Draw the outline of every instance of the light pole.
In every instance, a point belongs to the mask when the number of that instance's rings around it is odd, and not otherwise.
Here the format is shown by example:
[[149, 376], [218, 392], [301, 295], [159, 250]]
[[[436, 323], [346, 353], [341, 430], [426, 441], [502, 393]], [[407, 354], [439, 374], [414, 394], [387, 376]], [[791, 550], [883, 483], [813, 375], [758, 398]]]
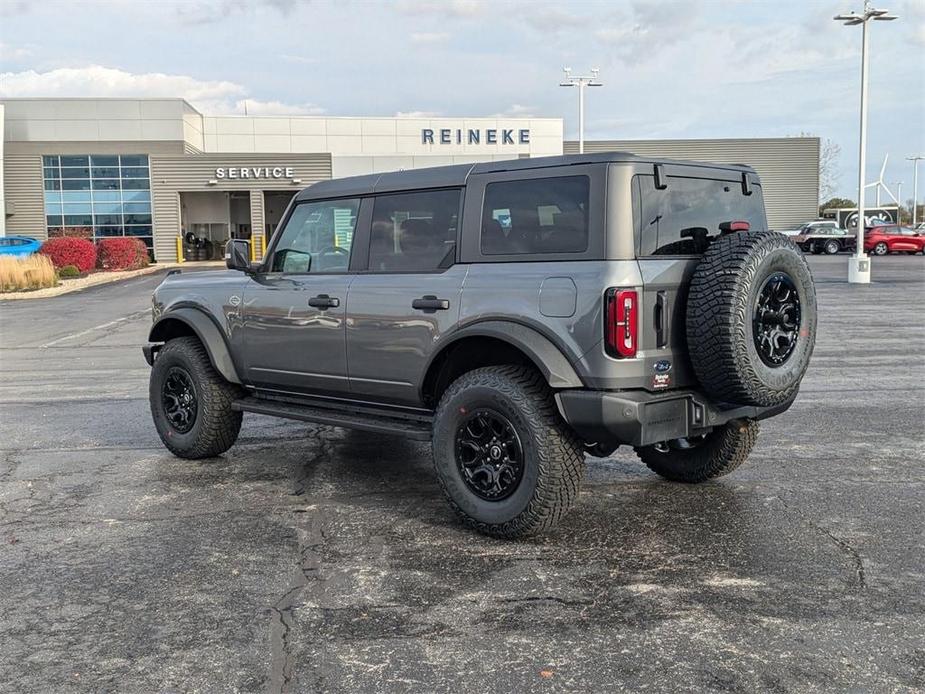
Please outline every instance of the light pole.
[[897, 224], [901, 224], [901, 219], [902, 197], [901, 193], [902, 187], [902, 181], [898, 181], [894, 183], [897, 187], [897, 221], [896, 219]]
[[566, 87], [572, 87], [577, 86], [579, 95], [578, 104], [579, 138], [579, 153], [584, 153], [584, 91], [585, 87], [598, 87], [603, 85], [598, 79], [599, 68], [592, 68], [590, 76], [572, 76], [570, 67], [563, 68], [565, 75], [565, 79], [561, 82], [559, 86]]
[[915, 227], [917, 223], [917, 172], [918, 162], [923, 159], [925, 159], [925, 156], [917, 155], [918, 156], [908, 157], [905, 159], [912, 161], [914, 169], [913, 182], [913, 200], [912, 223], [913, 227]]
[[863, 15], [854, 12], [833, 17], [837, 21], [842, 21], [848, 26], [862, 25], [861, 80], [860, 111], [859, 164], [859, 182], [856, 253], [849, 259], [848, 278], [849, 283], [870, 283], [870, 261], [864, 252], [865, 206], [864, 196], [865, 190], [865, 180], [867, 121], [868, 57], [868, 24], [870, 20], [885, 21], [896, 19], [896, 15], [890, 15], [887, 10], [873, 9], [870, 5], [870, 0], [865, 0]]

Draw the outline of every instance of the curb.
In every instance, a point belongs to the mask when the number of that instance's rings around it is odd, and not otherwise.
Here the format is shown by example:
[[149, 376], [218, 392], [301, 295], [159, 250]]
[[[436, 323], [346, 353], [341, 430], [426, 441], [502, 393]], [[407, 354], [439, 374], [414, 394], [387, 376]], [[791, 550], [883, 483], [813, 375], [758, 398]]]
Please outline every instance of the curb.
[[88, 288], [113, 283], [146, 275], [182, 266], [187, 264], [167, 263], [163, 264], [154, 264], [138, 270], [119, 272], [103, 272], [95, 273], [87, 277], [73, 280], [65, 280], [57, 286], [31, 291], [0, 293], [0, 301], [13, 300], [23, 300], [49, 298], [80, 291]]

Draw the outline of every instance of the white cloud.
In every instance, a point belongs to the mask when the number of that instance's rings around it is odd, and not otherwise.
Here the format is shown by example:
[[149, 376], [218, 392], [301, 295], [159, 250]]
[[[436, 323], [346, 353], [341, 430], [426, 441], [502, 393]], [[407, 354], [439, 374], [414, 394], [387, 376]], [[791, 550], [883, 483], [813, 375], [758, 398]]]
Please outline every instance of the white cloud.
[[497, 118], [528, 118], [537, 117], [534, 107], [517, 104], [513, 104], [507, 109], [505, 111], [493, 114], [488, 117]]
[[17, 62], [30, 57], [34, 54], [33, 46], [15, 46], [4, 42], [0, 42], [0, 61], [4, 61]]
[[401, 0], [396, 5], [397, 9], [408, 14], [435, 14], [459, 18], [473, 18], [482, 14], [490, 8], [489, 4], [480, 0]]
[[434, 44], [445, 43], [450, 38], [450, 34], [443, 32], [418, 32], [410, 34], [412, 43], [420, 45], [423, 44]]
[[287, 62], [296, 64], [307, 65], [313, 65], [321, 62], [318, 58], [314, 58], [306, 56], [294, 54], [280, 54], [279, 58]]
[[0, 73], [0, 97], [123, 97], [128, 98], [151, 97], [179, 97], [184, 98], [207, 114], [243, 113], [246, 97], [248, 113], [264, 115], [275, 114], [320, 114], [324, 110], [314, 104], [288, 104], [277, 101], [263, 101], [247, 98], [247, 88], [235, 82], [200, 80], [190, 76], [155, 73], [136, 74], [121, 70], [97, 65], [78, 68], [60, 68], [42, 72], [33, 70]]
[[433, 111], [416, 110], [414, 111], [399, 111], [395, 113], [395, 117], [402, 118], [436, 118], [441, 116], [441, 112]]
[[180, 21], [189, 24], [207, 24], [222, 21], [236, 14], [251, 11], [260, 11], [265, 7], [286, 15], [293, 11], [300, 0], [197, 0], [176, 4], [176, 15]]

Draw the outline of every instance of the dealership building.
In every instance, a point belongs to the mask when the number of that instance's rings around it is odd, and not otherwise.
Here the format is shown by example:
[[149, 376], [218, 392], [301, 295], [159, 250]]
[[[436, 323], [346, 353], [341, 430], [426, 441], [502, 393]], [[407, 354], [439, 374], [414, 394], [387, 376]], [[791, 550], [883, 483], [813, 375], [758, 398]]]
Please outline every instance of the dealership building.
[[[212, 116], [201, 113], [183, 99], [0, 99], [3, 136], [0, 172], [0, 234], [44, 238], [73, 235], [96, 239], [112, 236], [134, 236], [145, 240], [157, 261], [176, 262], [180, 238], [201, 239], [217, 254], [227, 238], [253, 238], [256, 249], [273, 232], [293, 194], [310, 184], [331, 178], [396, 170], [577, 152], [577, 143], [564, 140], [562, 118], [454, 118], [279, 116]], [[762, 178], [770, 227], [783, 229], [817, 217], [819, 138], [796, 137], [751, 139], [585, 141], [586, 152], [614, 150], [673, 158], [752, 164]]]

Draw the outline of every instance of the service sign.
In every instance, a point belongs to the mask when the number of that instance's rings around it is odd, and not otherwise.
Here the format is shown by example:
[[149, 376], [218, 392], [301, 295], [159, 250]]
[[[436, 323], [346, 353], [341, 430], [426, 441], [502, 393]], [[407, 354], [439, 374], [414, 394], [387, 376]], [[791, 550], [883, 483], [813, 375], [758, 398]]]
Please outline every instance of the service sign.
[[258, 166], [256, 167], [217, 167], [215, 170], [215, 178], [220, 180], [225, 179], [237, 180], [246, 179], [294, 179], [294, 167], [270, 166]]

